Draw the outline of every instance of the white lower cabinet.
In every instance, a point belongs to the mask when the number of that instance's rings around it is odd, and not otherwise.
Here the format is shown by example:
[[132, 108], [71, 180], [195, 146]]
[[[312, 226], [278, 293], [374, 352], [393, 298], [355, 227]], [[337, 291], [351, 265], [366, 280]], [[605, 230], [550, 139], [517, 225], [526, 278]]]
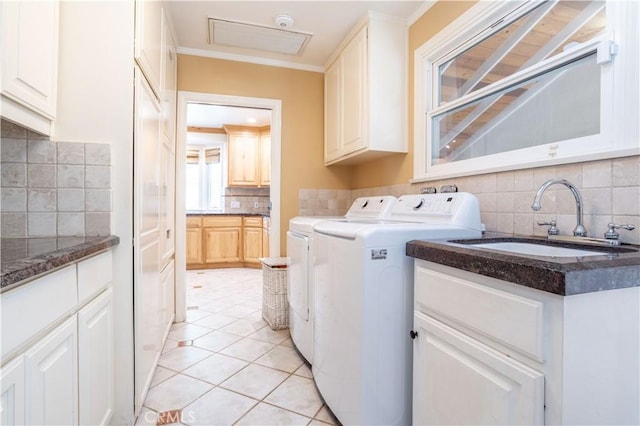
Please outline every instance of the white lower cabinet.
[[106, 425], [113, 412], [114, 392], [113, 300], [111, 287], [78, 312], [78, 339], [79, 343], [78, 352], [79, 363], [78, 367], [79, 375], [79, 420], [81, 425]]
[[75, 315], [66, 321], [24, 354], [25, 374], [28, 393], [27, 402], [26, 423], [34, 425], [74, 425], [78, 423], [77, 340], [77, 321]]
[[423, 425], [447, 425], [480, 424], [503, 425], [542, 424], [544, 409], [544, 379], [543, 375], [438, 321], [418, 312], [414, 316], [414, 326], [418, 334], [414, 349], [414, 378], [413, 423]]
[[1, 387], [0, 402], [0, 424], [5, 425], [19, 425], [25, 423], [25, 385], [24, 362], [24, 357], [20, 356], [5, 366], [0, 370], [0, 383]]
[[563, 296], [422, 260], [416, 260], [414, 287], [413, 423], [423, 425], [477, 424], [496, 425], [542, 424], [589, 425], [640, 424], [640, 287], [635, 287]]
[[[0, 295], [1, 310], [11, 312], [11, 318], [3, 316], [2, 334], [13, 333], [12, 350], [2, 357], [0, 412], [1, 425], [102, 425], [110, 423], [114, 406], [114, 351], [113, 300], [111, 284], [112, 252], [105, 252], [34, 280]], [[50, 287], [66, 289], [70, 284], [74, 291], [61, 291], [50, 297], [49, 307], [56, 306], [57, 310], [49, 309], [41, 303], [42, 293]], [[36, 316], [47, 321], [27, 321], [26, 316]], [[93, 292], [94, 296], [79, 297], [84, 301], [78, 304], [78, 292], [88, 295]], [[34, 306], [46, 311], [47, 315], [33, 311]], [[23, 309], [15, 309], [15, 305], [21, 305]]]

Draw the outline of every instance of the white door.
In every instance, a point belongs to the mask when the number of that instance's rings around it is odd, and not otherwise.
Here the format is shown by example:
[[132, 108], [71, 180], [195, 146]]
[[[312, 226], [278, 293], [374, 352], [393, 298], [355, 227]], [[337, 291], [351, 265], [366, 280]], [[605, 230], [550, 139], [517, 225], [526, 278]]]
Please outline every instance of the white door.
[[135, 357], [135, 407], [138, 414], [162, 348], [160, 272], [160, 237], [161, 233], [160, 222], [160, 175], [159, 171], [161, 142], [160, 135], [160, 105], [140, 71], [136, 68], [135, 77], [135, 91], [134, 178], [134, 309]]
[[110, 419], [114, 408], [114, 350], [112, 289], [111, 287], [78, 312], [79, 402], [79, 417], [81, 425], [106, 425]]
[[424, 425], [519, 425], [542, 424], [544, 420], [544, 379], [543, 375], [440, 322], [416, 311], [414, 318], [414, 328], [418, 335], [414, 344], [413, 401], [413, 423]]
[[27, 393], [27, 408], [26, 423], [36, 425], [74, 425], [78, 424], [77, 327], [76, 315], [51, 332], [37, 344], [25, 353], [25, 364]]
[[22, 425], [25, 421], [25, 373], [23, 357], [21, 356], [1, 368], [0, 371], [0, 384], [1, 388], [0, 399], [0, 424], [5, 426]]

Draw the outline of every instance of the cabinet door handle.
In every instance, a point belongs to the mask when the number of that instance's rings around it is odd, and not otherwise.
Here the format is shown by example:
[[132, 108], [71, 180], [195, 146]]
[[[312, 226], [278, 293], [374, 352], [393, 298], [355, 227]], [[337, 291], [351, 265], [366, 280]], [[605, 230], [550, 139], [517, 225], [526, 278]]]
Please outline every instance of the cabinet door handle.
[[413, 330], [411, 330], [409, 334], [409, 336], [413, 339], [417, 338], [418, 336], [418, 332]]

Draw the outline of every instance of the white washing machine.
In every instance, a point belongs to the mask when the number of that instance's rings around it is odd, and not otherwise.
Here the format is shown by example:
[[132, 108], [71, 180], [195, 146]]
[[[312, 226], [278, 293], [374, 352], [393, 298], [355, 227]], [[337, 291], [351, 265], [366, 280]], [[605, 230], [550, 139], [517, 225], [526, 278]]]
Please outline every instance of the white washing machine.
[[411, 425], [412, 359], [412, 341], [409, 335], [413, 322], [413, 259], [406, 255], [406, 243], [413, 239], [476, 238], [481, 236], [482, 226], [477, 198], [468, 193], [443, 193], [426, 195], [407, 195], [400, 197], [388, 218], [374, 222], [356, 222], [322, 221], [314, 226], [314, 253], [316, 261], [314, 268], [315, 305], [313, 359], [312, 370], [316, 384], [326, 403], [342, 424], [391, 425]]
[[387, 217], [398, 199], [392, 196], [376, 196], [374, 197], [361, 197], [355, 200], [345, 216], [300, 216], [290, 219], [287, 235], [288, 278], [287, 293], [290, 310], [289, 327], [292, 340], [299, 351], [309, 363], [313, 363], [313, 254], [312, 250], [313, 226], [317, 223], [327, 220], [363, 220]]

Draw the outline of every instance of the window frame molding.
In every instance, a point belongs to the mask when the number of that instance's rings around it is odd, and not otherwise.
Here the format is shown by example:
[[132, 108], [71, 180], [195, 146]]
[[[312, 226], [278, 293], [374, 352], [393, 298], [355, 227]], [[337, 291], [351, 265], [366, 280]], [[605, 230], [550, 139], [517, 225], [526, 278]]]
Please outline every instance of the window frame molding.
[[[463, 101], [457, 99], [442, 106], [434, 105], [436, 98], [430, 91], [431, 87], [438, 88], [437, 67], [484, 39], [493, 29], [500, 18], [505, 21], [528, 12], [539, 5], [540, 1], [529, 1], [524, 3], [502, 2], [479, 2], [414, 51], [414, 159], [413, 178], [409, 182], [422, 182], [437, 179], [482, 174], [510, 170], [573, 163], [600, 159], [639, 155], [640, 115], [640, 84], [637, 77], [640, 70], [640, 54], [636, 53], [640, 47], [640, 31], [635, 24], [640, 17], [640, 5], [629, 2], [607, 2], [607, 23], [616, 22], [617, 32], [608, 32], [604, 40], [583, 43], [575, 50], [546, 59], [537, 65], [525, 69], [507, 78], [506, 87], [515, 80], [551, 65], [567, 61], [571, 57], [578, 57], [611, 39], [618, 47], [618, 52], [613, 61], [616, 66], [604, 64], [601, 69], [603, 74], [608, 73], [606, 80], [611, 82], [611, 87], [601, 92], [606, 96], [601, 99], [601, 134], [588, 137], [551, 143], [519, 150], [528, 160], [504, 163], [505, 157], [512, 156], [515, 151], [436, 165], [431, 165], [427, 155], [430, 151], [427, 138], [432, 126], [430, 117], [445, 109], [469, 103], [472, 97], [465, 97]], [[599, 149], [577, 155], [572, 141], [596, 141]], [[495, 92], [497, 85], [488, 90], [483, 88], [473, 93], [473, 99], [478, 99], [490, 92]]]

